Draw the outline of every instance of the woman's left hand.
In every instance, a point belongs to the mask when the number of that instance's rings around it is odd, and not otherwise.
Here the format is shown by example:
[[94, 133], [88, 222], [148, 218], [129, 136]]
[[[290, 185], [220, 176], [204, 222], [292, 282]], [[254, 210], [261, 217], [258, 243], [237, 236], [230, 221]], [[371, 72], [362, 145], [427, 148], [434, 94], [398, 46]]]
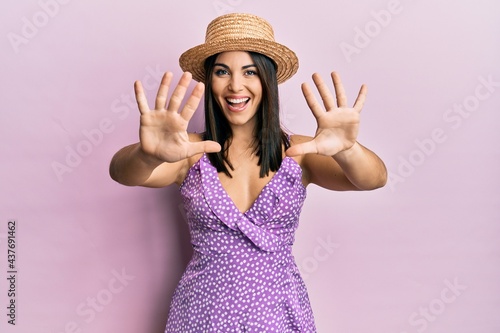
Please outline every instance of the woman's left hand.
[[302, 83], [302, 90], [308, 105], [317, 121], [317, 128], [315, 136], [311, 141], [297, 144], [289, 148], [285, 153], [289, 156], [295, 156], [304, 154], [313, 153], [329, 156], [333, 156], [338, 153], [350, 149], [356, 142], [358, 133], [360, 113], [366, 97], [367, 87], [362, 85], [355, 102], [352, 108], [347, 106], [347, 100], [344, 88], [341, 82], [340, 76], [336, 72], [332, 72], [331, 75], [333, 82], [336, 98], [336, 102], [329, 89], [322, 79], [319, 74], [315, 73], [312, 77], [321, 97], [323, 102], [323, 106], [319, 103], [314, 95], [312, 90], [307, 83]]

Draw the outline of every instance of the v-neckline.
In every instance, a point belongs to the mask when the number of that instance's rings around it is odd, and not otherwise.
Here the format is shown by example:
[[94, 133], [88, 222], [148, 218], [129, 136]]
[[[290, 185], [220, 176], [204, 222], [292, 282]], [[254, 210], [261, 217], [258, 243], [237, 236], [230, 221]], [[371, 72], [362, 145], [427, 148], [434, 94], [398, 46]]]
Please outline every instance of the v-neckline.
[[222, 184], [217, 171], [215, 167], [213, 169], [215, 173], [215, 177], [217, 178], [217, 183], [221, 190], [223, 194], [228, 200], [232, 205], [236, 211], [238, 211], [241, 215], [245, 215], [249, 213], [254, 207], [256, 205], [266, 189], [267, 189], [274, 180], [283, 167], [284, 162], [290, 158], [289, 156], [285, 156], [282, 161], [278, 169], [261, 190], [254, 201], [252, 203], [247, 210], [243, 211], [240, 210], [226, 190]]

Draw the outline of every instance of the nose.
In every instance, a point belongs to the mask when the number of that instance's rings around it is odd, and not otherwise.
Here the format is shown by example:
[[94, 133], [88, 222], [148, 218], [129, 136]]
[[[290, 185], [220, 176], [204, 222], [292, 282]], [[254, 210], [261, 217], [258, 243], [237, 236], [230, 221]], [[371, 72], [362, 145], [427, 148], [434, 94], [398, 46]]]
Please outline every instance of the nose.
[[232, 74], [229, 83], [229, 90], [234, 92], [238, 92], [242, 90], [243, 90], [243, 84], [241, 75], [237, 74]]

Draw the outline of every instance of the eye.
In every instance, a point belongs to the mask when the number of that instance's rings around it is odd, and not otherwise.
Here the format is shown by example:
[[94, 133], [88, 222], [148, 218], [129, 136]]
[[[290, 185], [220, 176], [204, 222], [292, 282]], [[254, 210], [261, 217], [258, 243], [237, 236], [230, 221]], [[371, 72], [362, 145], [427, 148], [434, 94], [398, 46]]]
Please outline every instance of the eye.
[[258, 75], [257, 71], [253, 70], [247, 70], [245, 73], [246, 76], [254, 76]]
[[229, 75], [229, 72], [225, 69], [223, 69], [219, 68], [221, 69], [216, 69], [214, 73], [214, 74], [218, 76]]

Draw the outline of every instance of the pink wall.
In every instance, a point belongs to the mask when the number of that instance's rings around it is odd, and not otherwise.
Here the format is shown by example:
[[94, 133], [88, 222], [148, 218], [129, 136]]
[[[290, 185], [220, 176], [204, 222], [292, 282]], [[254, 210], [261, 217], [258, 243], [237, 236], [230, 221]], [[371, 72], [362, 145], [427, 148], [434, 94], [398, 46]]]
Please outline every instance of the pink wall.
[[[141, 79], [153, 97], [160, 73], [168, 69], [179, 75], [178, 55], [203, 40], [206, 24], [217, 15], [230, 11], [251, 12], [265, 17], [274, 25], [277, 39], [296, 51], [302, 64], [297, 75], [281, 87], [284, 124], [295, 133], [313, 134], [316, 125], [300, 93], [300, 82], [308, 81], [315, 70], [326, 76], [334, 69], [340, 72], [352, 101], [361, 83], [367, 83], [370, 92], [362, 115], [360, 141], [377, 152], [385, 161], [390, 171], [390, 182], [384, 189], [362, 193], [335, 193], [310, 186], [294, 252], [308, 286], [319, 332], [432, 333], [500, 333], [500, 156], [498, 124], [500, 120], [500, 36], [499, 3], [493, 0], [467, 1], [411, 1], [407, 0], [347, 1], [309, 1], [303, 2], [250, 0], [179, 1], [119, 2], [50, 0], [2, 3], [0, 51], [1, 76], [0, 151], [0, 332], [114, 332], [131, 333], [162, 332], [172, 292], [191, 253], [176, 187], [159, 190], [124, 187], [113, 182], [106, 173], [110, 158], [117, 149], [137, 140], [138, 112], [133, 100], [132, 81]], [[8, 221], [16, 220], [15, 297], [8, 297]], [[16, 300], [16, 326], [7, 324], [9, 300]], [[193, 130], [202, 128], [199, 115], [192, 124]]]

